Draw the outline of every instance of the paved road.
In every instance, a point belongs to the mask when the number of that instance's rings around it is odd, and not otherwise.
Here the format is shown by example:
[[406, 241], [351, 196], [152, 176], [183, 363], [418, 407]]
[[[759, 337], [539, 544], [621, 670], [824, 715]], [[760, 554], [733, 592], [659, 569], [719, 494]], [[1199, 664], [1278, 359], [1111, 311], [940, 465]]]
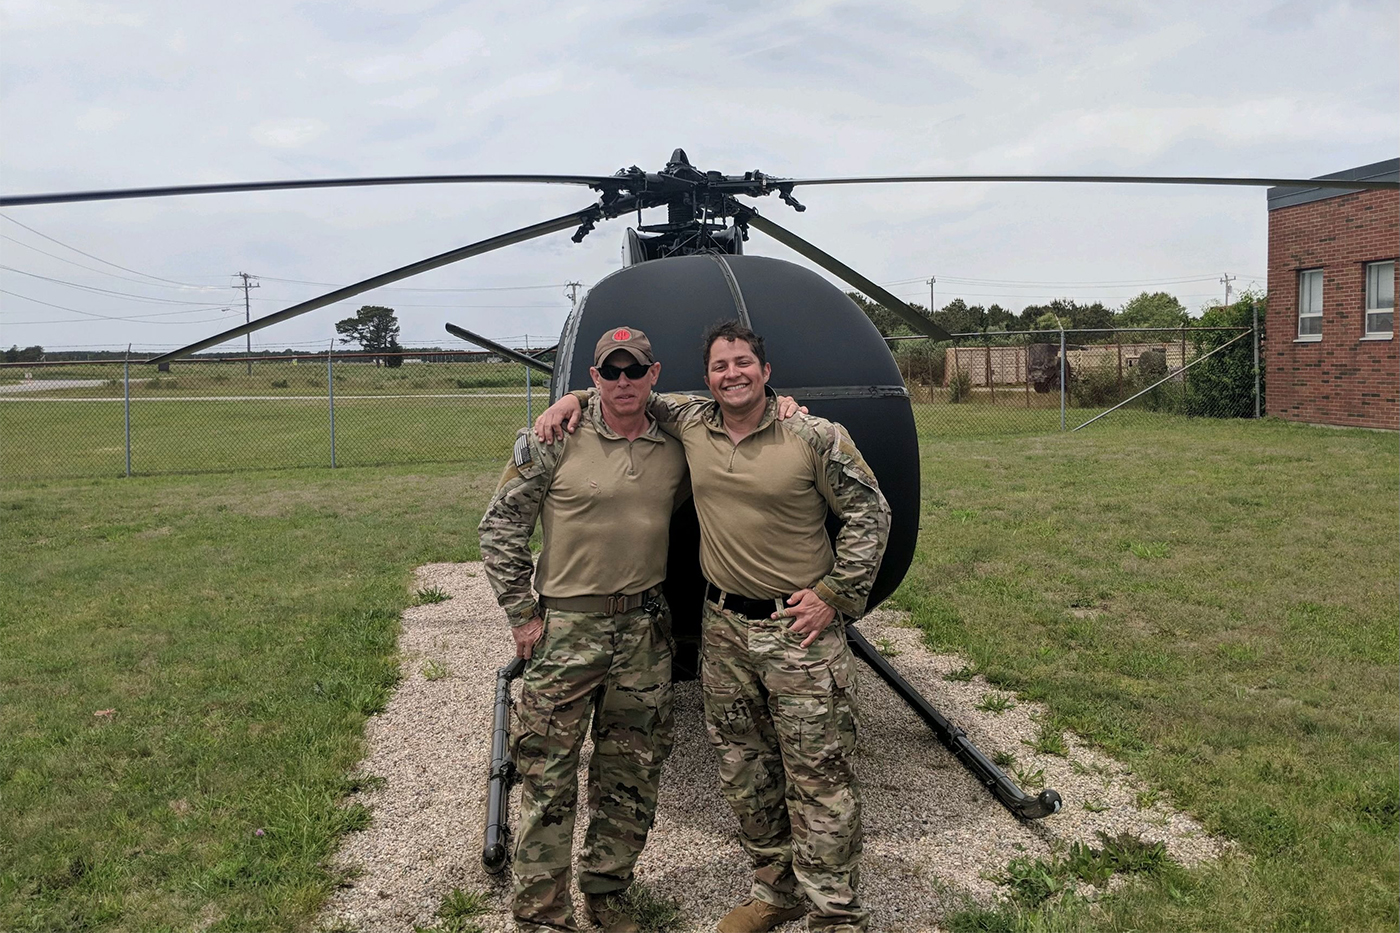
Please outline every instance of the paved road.
[[105, 385], [109, 380], [95, 379], [60, 379], [56, 380], [28, 380], [8, 385], [0, 385], [0, 394], [12, 394], [60, 389], [79, 388], [88, 388]]

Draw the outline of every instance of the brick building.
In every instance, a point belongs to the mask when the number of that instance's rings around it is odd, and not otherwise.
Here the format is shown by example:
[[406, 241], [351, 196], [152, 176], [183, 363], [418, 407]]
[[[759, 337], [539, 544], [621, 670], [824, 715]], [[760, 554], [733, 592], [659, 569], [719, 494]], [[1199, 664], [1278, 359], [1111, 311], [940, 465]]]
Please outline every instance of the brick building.
[[[1400, 248], [1400, 192], [1276, 186], [1268, 190], [1268, 301], [1263, 360], [1267, 381], [1267, 414], [1304, 422], [1392, 429], [1400, 428], [1400, 364], [1394, 332], [1394, 304]], [[1319, 178], [1394, 181], [1400, 178], [1400, 158], [1323, 176]]]

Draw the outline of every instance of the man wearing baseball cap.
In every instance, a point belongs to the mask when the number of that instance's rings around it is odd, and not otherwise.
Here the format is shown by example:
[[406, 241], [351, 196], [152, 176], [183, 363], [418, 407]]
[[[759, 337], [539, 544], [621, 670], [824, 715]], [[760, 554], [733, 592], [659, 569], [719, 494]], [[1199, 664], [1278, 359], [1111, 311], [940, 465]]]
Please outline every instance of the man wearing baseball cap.
[[[660, 587], [666, 571], [671, 514], [691, 493], [681, 443], [659, 430], [644, 408], [661, 371], [646, 334], [634, 327], [611, 328], [597, 341], [590, 375], [598, 391], [575, 434], [546, 445], [522, 429], [496, 493], [478, 528], [485, 572], [511, 624], [517, 656], [530, 659], [524, 673], [512, 756], [524, 780], [513, 865], [515, 919], [523, 930], [576, 930], [570, 882], [580, 749], [591, 720], [594, 748], [587, 779], [592, 815], [585, 839], [579, 879], [587, 918], [609, 932], [639, 930], [616, 897], [626, 890], [654, 819], [661, 766], [671, 747], [671, 618]], [[538, 519], [543, 540], [537, 568], [532, 564], [529, 539]]]

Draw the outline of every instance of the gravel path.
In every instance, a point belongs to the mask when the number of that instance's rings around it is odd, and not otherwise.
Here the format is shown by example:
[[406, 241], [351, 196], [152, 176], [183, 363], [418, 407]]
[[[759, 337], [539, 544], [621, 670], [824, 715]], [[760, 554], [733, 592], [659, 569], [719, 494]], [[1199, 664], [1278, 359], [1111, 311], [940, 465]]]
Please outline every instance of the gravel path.
[[[1063, 794], [1064, 811], [1035, 824], [1018, 821], [977, 784], [886, 685], [861, 665], [861, 747], [858, 765], [864, 791], [866, 836], [861, 895], [872, 911], [873, 931], [937, 931], [941, 917], [970, 903], [990, 903], [1000, 895], [992, 876], [1018, 855], [1041, 856], [1074, 840], [1097, 844], [1095, 831], [1128, 832], [1163, 842], [1174, 859], [1188, 864], [1219, 856], [1226, 845], [1160, 799], [1145, 808], [1137, 805], [1140, 788], [1120, 764], [1066, 736], [1068, 757], [1035, 754], [1025, 744], [1036, 737], [1043, 708], [1020, 702], [1000, 715], [974, 709], [993, 689], [979, 677], [960, 683], [943, 677], [966, 664], [958, 656], [930, 654], [917, 633], [895, 613], [877, 610], [859, 625], [869, 641], [897, 653], [892, 662], [945, 716], [963, 727], [984, 752], [1010, 751], [1027, 773], [1043, 768], [1047, 785]], [[489, 893], [493, 910], [474, 920], [488, 931], [510, 931], [507, 878], [486, 875], [479, 862], [495, 670], [512, 656], [505, 621], [477, 564], [431, 564], [418, 569], [416, 587], [441, 587], [454, 598], [406, 611], [400, 643], [405, 677], [385, 711], [369, 721], [363, 772], [384, 778], [384, 785], [357, 795], [374, 813], [369, 828], [346, 837], [337, 864], [357, 874], [325, 904], [319, 927], [378, 933], [411, 933], [414, 925], [433, 926], [441, 899], [455, 887]], [[736, 839], [736, 822], [718, 791], [715, 757], [704, 736], [698, 683], [677, 686], [675, 748], [664, 773], [657, 823], [636, 871], [656, 893], [678, 899], [690, 929], [707, 930], [748, 891], [749, 868]], [[781, 929], [791, 932], [805, 928], [800, 921]]]

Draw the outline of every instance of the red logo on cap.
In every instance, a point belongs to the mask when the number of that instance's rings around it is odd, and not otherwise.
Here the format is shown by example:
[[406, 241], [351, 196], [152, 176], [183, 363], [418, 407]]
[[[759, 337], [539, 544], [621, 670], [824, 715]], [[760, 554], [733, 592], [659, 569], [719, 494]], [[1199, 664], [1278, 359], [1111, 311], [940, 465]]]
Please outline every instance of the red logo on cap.
[[616, 341], [625, 341], [630, 340], [632, 335], [628, 329], [618, 329], [613, 335], [613, 339]]

